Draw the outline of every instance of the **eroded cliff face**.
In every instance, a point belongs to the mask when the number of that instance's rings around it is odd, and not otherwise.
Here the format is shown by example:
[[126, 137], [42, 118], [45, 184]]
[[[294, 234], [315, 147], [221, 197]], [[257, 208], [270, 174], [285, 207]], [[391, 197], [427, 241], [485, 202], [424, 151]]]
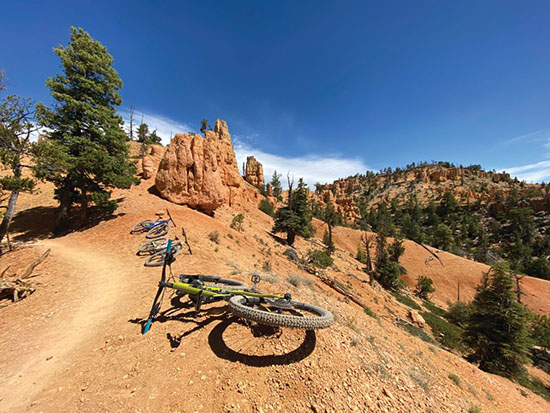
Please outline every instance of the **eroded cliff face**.
[[[322, 185], [315, 190], [314, 199], [323, 207], [330, 202], [336, 210], [349, 222], [353, 222], [359, 218], [359, 214], [356, 202], [357, 197], [369, 191], [369, 205], [375, 205], [382, 201], [388, 202], [395, 198], [405, 201], [410, 194], [415, 193], [421, 203], [426, 203], [433, 199], [437, 201], [441, 195], [448, 191], [454, 195], [460, 203], [465, 203], [479, 201], [483, 203], [489, 202], [501, 197], [507, 197], [513, 190], [512, 180], [507, 173], [488, 172], [458, 167], [446, 167], [439, 165], [424, 165], [404, 171], [390, 173], [376, 174], [368, 177], [362, 176], [351, 177], [337, 180], [330, 184]], [[533, 200], [529, 206], [533, 208], [535, 212], [547, 209], [546, 202]], [[540, 185], [527, 184], [519, 191], [526, 191], [539, 188]]]
[[218, 119], [213, 131], [205, 131], [205, 136], [194, 134], [176, 134], [168, 146], [159, 165], [155, 181], [155, 185], [161, 196], [169, 201], [191, 207], [210, 214], [225, 203], [232, 206], [256, 199], [260, 196], [254, 189], [246, 187], [243, 179], [240, 175], [233, 146], [226, 122]]

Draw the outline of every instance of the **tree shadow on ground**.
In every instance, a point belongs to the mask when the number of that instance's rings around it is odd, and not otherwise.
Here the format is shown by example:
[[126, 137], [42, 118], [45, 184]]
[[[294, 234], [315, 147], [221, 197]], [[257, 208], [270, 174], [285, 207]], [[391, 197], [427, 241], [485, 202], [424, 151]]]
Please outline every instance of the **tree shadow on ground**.
[[[53, 206], [41, 206], [23, 210], [15, 215], [9, 229], [10, 233], [18, 234], [10, 238], [12, 241], [21, 242], [26, 242], [49, 238], [62, 236], [72, 232], [78, 232], [87, 230], [95, 226], [104, 221], [108, 221], [125, 215], [125, 213], [104, 214], [96, 207], [90, 207], [89, 212], [90, 216], [87, 225], [79, 225], [79, 218], [77, 210], [73, 210], [69, 219], [68, 230], [58, 234], [53, 233], [57, 215], [58, 208]], [[125, 198], [119, 198], [116, 202], [121, 202]]]

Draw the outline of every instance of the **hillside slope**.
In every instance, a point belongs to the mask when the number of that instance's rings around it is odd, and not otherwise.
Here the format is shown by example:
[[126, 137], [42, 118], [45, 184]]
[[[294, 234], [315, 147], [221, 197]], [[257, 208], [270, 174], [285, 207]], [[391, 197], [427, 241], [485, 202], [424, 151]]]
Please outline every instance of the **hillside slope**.
[[[359, 232], [337, 227], [335, 268], [327, 274], [353, 291], [379, 316], [377, 320], [284, 257], [285, 248], [268, 235], [273, 220], [252, 205], [237, 210], [224, 206], [212, 218], [183, 206], [176, 206], [152, 194], [151, 181], [144, 181], [137, 187], [113, 194], [122, 201], [115, 218], [59, 238], [50, 238], [48, 226], [36, 227], [40, 215], [52, 212], [42, 196], [21, 203], [27, 209], [17, 217], [14, 227], [21, 248], [0, 258], [0, 266], [22, 267], [50, 247], [51, 256], [39, 268], [38, 291], [27, 299], [0, 309], [0, 347], [0, 411], [162, 411], [207, 412], [230, 411], [257, 412], [280, 411], [468, 411], [472, 405], [493, 412], [550, 411], [550, 403], [503, 378], [485, 373], [450, 352], [411, 335], [395, 324], [396, 317], [406, 318], [408, 309], [384, 291], [367, 285], [360, 264], [349, 254], [356, 251]], [[175, 305], [175, 311], [164, 312], [148, 334], [142, 337], [140, 324], [148, 312], [161, 270], [145, 267], [135, 253], [144, 237], [129, 235], [130, 226], [168, 207], [178, 225], [186, 228], [194, 255], [180, 255], [173, 266], [175, 273], [218, 274], [248, 282], [251, 271], [258, 270], [267, 275], [259, 287], [268, 291], [290, 291], [296, 299], [318, 304], [333, 311], [337, 320], [333, 327], [315, 334], [285, 330], [281, 337], [254, 337], [249, 329], [225, 311], [223, 304], [212, 305], [198, 315], [179, 300], [165, 297], [163, 311]], [[422, 266], [426, 252], [408, 244], [403, 263], [413, 278]], [[455, 273], [454, 257], [445, 253], [441, 272], [431, 263], [429, 269], [456, 279], [470, 270]], [[234, 214], [245, 213], [244, 232], [238, 232], [228, 227]], [[297, 240], [299, 254], [321, 244], [319, 240]], [[301, 277], [297, 287], [288, 281], [292, 273]], [[461, 388], [448, 378], [451, 373], [461, 378]], [[219, 243], [210, 240], [209, 233], [219, 232]], [[436, 288], [444, 290], [445, 280], [436, 280]], [[170, 235], [180, 235], [177, 227]], [[437, 299], [445, 302], [446, 294]], [[449, 291], [456, 285], [450, 281]]]

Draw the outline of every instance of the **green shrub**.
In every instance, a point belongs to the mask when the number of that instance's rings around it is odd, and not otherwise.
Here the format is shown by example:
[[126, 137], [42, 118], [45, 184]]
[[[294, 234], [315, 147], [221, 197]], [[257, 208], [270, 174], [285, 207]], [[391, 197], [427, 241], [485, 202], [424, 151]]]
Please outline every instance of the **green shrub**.
[[307, 256], [308, 262], [317, 267], [322, 268], [326, 268], [333, 265], [333, 260], [327, 252], [326, 250], [309, 250]]
[[437, 306], [433, 303], [430, 301], [424, 301], [423, 306], [433, 313], [441, 317], [445, 317], [447, 315], [447, 311]]
[[267, 199], [262, 199], [260, 202], [258, 207], [261, 211], [270, 216], [273, 217], [275, 216], [275, 212], [274, 205]]
[[244, 215], [241, 213], [239, 213], [234, 216], [230, 225], [231, 228], [236, 230], [240, 232], [244, 231], [243, 230]]
[[422, 299], [427, 300], [429, 295], [435, 292], [435, 288], [433, 286], [433, 280], [427, 277], [423, 276], [419, 276], [417, 280], [416, 288], [415, 289], [415, 293], [418, 297]]
[[424, 331], [423, 329], [408, 323], [406, 324], [400, 324], [401, 327], [407, 331], [412, 335], [418, 337], [424, 341], [431, 344], [437, 345], [437, 342]]
[[364, 312], [371, 317], [378, 319], [378, 318], [377, 314], [372, 311], [369, 307], [364, 307]]
[[416, 310], [417, 310], [421, 311], [422, 309], [415, 301], [408, 297], [395, 292], [391, 294], [398, 300], [396, 301], [398, 301]]
[[460, 328], [448, 322], [442, 318], [430, 312], [421, 312], [420, 314], [432, 330], [434, 337], [446, 347], [456, 349], [460, 351], [464, 351], [464, 346], [462, 343], [462, 338], [463, 330]]
[[458, 387], [462, 387], [461, 384], [461, 378], [454, 374], [449, 374], [448, 376]]

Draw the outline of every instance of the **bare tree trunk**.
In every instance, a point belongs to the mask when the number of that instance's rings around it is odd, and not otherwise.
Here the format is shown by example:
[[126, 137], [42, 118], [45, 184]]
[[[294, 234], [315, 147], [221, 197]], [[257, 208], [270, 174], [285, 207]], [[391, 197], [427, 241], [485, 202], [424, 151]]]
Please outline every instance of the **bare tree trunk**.
[[0, 243], [7, 234], [12, 220], [15, 213], [15, 209], [17, 200], [18, 199], [19, 191], [12, 191], [9, 200], [6, 212], [0, 225]]
[[134, 106], [132, 105], [130, 106], [129, 119], [129, 134], [130, 140], [133, 140], [133, 126], [134, 110]]
[[69, 215], [71, 204], [70, 192], [64, 191], [60, 199], [60, 204], [58, 212], [54, 229], [54, 233], [58, 234], [64, 231], [68, 228], [69, 224]]
[[81, 204], [80, 215], [80, 221], [81, 225], [83, 225], [87, 224], [88, 220], [88, 199], [86, 186], [81, 187], [81, 193], [80, 200]]

